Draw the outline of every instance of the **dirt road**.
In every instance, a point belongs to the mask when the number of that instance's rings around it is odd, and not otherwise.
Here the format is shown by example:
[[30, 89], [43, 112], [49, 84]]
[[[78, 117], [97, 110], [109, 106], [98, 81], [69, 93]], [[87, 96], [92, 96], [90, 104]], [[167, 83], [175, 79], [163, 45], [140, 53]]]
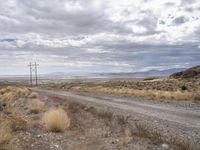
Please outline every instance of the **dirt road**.
[[129, 113], [136, 113], [151, 117], [152, 117], [166, 121], [167, 121], [189, 128], [194, 128], [200, 131], [200, 108], [196, 107], [195, 108], [191, 107], [187, 107], [176, 105], [168, 105], [165, 103], [159, 103], [155, 101], [144, 101], [125, 98], [121, 98], [105, 95], [96, 95], [88, 93], [80, 93], [61, 91], [50, 90], [38, 89], [34, 89], [35, 91], [53, 95], [65, 97], [70, 99], [77, 100], [88, 103], [94, 103], [98, 104], [112, 108], [116, 108], [119, 110], [127, 111]]

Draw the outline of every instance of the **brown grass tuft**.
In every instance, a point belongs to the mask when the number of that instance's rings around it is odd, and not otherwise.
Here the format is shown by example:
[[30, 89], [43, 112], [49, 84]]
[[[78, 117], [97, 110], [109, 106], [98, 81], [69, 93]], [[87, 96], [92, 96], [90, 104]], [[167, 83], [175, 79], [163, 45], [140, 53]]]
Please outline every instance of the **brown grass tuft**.
[[38, 113], [42, 111], [43, 111], [45, 104], [44, 102], [38, 99], [33, 99], [29, 102], [28, 107], [28, 109], [30, 113]]
[[68, 127], [69, 129], [70, 123], [70, 119], [67, 113], [61, 108], [55, 108], [53, 109], [52, 109], [45, 113], [42, 119], [44, 124], [44, 126], [47, 131], [56, 132], [64, 132]]
[[4, 101], [9, 101], [14, 99], [16, 95], [12, 92], [7, 92], [5, 93], [1, 96], [1, 99]]
[[30, 92], [27, 88], [23, 87], [12, 87], [8, 86], [8, 87], [3, 88], [0, 90], [1, 98], [2, 100], [7, 101], [14, 100], [18, 98], [26, 97], [28, 96]]
[[0, 94], [3, 95], [5, 92], [6, 94], [6, 90], [7, 89], [3, 88], [0, 90]]
[[29, 95], [30, 93], [29, 89], [28, 89], [24, 87], [19, 87], [15, 89], [15, 94], [19, 96], [20, 97], [24, 97]]
[[37, 98], [39, 96], [38, 93], [34, 92], [32, 92], [29, 96], [29, 98]]
[[193, 98], [194, 102], [200, 102], [200, 91], [199, 91], [195, 93], [194, 94]]

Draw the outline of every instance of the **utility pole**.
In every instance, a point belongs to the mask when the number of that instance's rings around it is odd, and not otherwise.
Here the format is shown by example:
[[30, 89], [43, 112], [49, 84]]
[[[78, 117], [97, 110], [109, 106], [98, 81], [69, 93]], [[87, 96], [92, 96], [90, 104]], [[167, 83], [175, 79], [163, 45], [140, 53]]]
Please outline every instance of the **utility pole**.
[[36, 86], [38, 85], [38, 80], [37, 71], [37, 67], [40, 65], [35, 62], [34, 66], [35, 64], [35, 74]]
[[30, 84], [32, 87], [32, 66], [31, 61], [29, 65], [28, 65], [30, 68]]
[[37, 76], [38, 68], [36, 68], [40, 65], [35, 62], [36, 63], [31, 63], [31, 61], [29, 65], [28, 65], [30, 68], [30, 84], [32, 87], [33, 83], [33, 70], [35, 73], [35, 84], [37, 87], [38, 83], [38, 74]]

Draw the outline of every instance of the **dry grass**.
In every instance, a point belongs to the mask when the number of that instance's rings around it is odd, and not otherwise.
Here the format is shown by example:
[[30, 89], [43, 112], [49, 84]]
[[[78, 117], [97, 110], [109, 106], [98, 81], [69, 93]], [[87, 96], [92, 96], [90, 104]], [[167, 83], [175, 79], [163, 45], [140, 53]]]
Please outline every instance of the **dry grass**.
[[30, 94], [30, 90], [24, 87], [13, 87], [7, 86], [9, 87], [2, 88], [0, 91], [1, 99], [5, 101], [9, 101], [19, 98], [26, 97]]
[[13, 140], [11, 139], [14, 139], [15, 132], [20, 130], [24, 130], [26, 129], [27, 121], [22, 118], [22, 117], [17, 114], [13, 113], [15, 114], [8, 114], [10, 115], [4, 114], [1, 112], [0, 117], [0, 149], [5, 150], [9, 149], [9, 150], [14, 148], [11, 148], [13, 145], [11, 141]]
[[7, 89], [3, 88], [0, 90], [0, 94], [3, 95], [5, 92], [6, 94], [6, 90]]
[[159, 144], [163, 142], [162, 136], [161, 133], [156, 130], [154, 130], [145, 125], [144, 125], [140, 123], [136, 122], [135, 125], [139, 132], [138, 131], [138, 136], [148, 138], [152, 139], [150, 140], [155, 144]]
[[1, 124], [0, 131], [0, 149], [6, 149], [6, 146], [7, 148], [9, 144], [11, 139], [12, 139], [12, 131], [10, 127], [9, 127], [7, 123], [5, 124], [6, 123], [1, 123], [0, 126]]
[[47, 131], [56, 132], [64, 132], [68, 127], [69, 129], [70, 123], [70, 119], [67, 113], [61, 108], [55, 108], [53, 109], [52, 109], [45, 113], [42, 119], [44, 124], [44, 126]]
[[38, 99], [32, 99], [29, 103], [28, 105], [28, 109], [30, 113], [38, 113], [42, 111], [43, 111], [45, 104], [45, 103]]
[[28, 88], [22, 87], [17, 87], [19, 88], [15, 88], [15, 94], [19, 96], [17, 97], [22, 97], [26, 96], [27, 97], [30, 93], [31, 92]]
[[123, 87], [124, 88], [120, 88], [106, 87], [98, 86], [96, 87], [90, 88], [86, 88], [87, 91], [97, 91], [105, 93], [114, 94], [125, 95], [141, 97], [145, 97], [155, 99], [160, 99], [177, 100], [192, 100], [194, 95], [192, 92], [184, 91], [170, 91], [152, 90], [140, 90], [127, 88]]
[[[125, 95], [130, 96], [142, 97], [154, 99], [159, 99], [176, 100], [187, 101], [191, 101], [195, 98], [196, 99], [198, 99], [199, 95], [198, 97], [196, 93], [194, 96], [194, 92], [185, 90], [178, 89], [174, 91], [170, 91], [154, 89], [141, 89], [143, 90], [132, 88], [126, 87], [102, 86], [104, 85], [93, 84], [92, 86], [86, 85], [76, 84], [70, 86], [69, 89], [76, 90], [86, 91], [93, 92], [99, 92], [111, 94]], [[155, 79], [152, 81], [143, 81], [146, 82], [154, 82], [158, 80], [163, 82], [168, 79], [163, 78], [165, 79]], [[67, 86], [66, 84], [66, 90], [67, 88], [68, 84]], [[55, 86], [54, 89], [56, 86], [56, 85], [53, 86]], [[142, 84], [142, 81], [141, 82]], [[58, 88], [60, 87], [57, 87]]]
[[8, 86], [9, 87], [5, 87], [1, 88], [0, 92], [1, 100], [0, 102], [6, 104], [4, 108], [1, 112], [0, 110], [0, 149], [4, 150], [9, 149], [14, 149], [13, 146], [14, 146], [12, 142], [17, 132], [16, 131], [26, 130], [27, 128], [27, 119], [26, 121], [22, 115], [21, 117], [21, 113], [20, 111], [24, 104], [23, 102], [25, 102], [20, 98], [25, 98], [29, 95], [30, 91], [30, 90], [24, 87]]
[[194, 99], [193, 97], [194, 102], [200, 102], [200, 91], [196, 92], [198, 93], [194, 93]]
[[53, 83], [45, 85], [43, 87], [48, 86], [48, 88], [62, 89], [64, 86], [64, 89], [73, 90], [83, 91], [94, 92], [99, 92], [113, 94], [125, 95], [130, 96], [143, 97], [153, 99], [158, 99], [176, 100], [187, 101], [191, 102], [194, 100], [195, 102], [199, 102], [200, 97], [198, 93], [200, 93], [200, 86], [199, 88], [200, 81], [199, 79], [181, 80], [173, 79], [169, 78], [165, 77], [167, 78], [154, 78], [134, 80], [123, 80], [97, 81], [85, 83], [81, 82], [65, 83], [61, 83], [59, 84]]
[[98, 117], [102, 118], [103, 119], [107, 119], [105, 120], [111, 121], [113, 118], [113, 113], [111, 112], [105, 111], [101, 111], [103, 112], [98, 112]]
[[9, 101], [13, 100], [16, 96], [16, 94], [12, 92], [8, 92], [4, 93], [1, 97], [1, 99], [4, 101]]
[[22, 117], [16, 114], [14, 114], [7, 116], [6, 120], [7, 118], [9, 125], [13, 132], [22, 130], [26, 130], [27, 126], [27, 121]]
[[154, 144], [167, 143], [170, 145], [176, 146], [175, 147], [175, 149], [182, 150], [191, 150], [196, 149], [193, 147], [194, 142], [191, 138], [184, 136], [174, 135], [176, 136], [165, 137], [167, 136], [161, 133], [163, 132], [153, 129], [152, 127], [148, 127], [146, 124], [141, 124], [143, 123], [136, 122], [135, 125], [139, 132], [138, 131], [138, 136], [147, 138], [151, 139], [151, 140]]
[[29, 98], [37, 98], [39, 96], [38, 93], [34, 92], [32, 92], [29, 96]]

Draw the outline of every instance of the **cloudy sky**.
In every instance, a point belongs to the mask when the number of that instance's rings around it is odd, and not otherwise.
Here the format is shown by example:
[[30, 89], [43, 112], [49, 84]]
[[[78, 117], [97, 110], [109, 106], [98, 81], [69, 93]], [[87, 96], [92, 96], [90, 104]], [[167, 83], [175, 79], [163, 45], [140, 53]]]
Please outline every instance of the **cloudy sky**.
[[161, 69], [189, 67], [200, 64], [200, 0], [5, 0], [0, 0], [0, 74], [28, 74], [28, 69], [27, 64], [31, 61], [40, 63], [40, 73], [57, 72], [78, 72], [82, 73], [89, 72], [120, 72], [143, 71], [154, 69]]

